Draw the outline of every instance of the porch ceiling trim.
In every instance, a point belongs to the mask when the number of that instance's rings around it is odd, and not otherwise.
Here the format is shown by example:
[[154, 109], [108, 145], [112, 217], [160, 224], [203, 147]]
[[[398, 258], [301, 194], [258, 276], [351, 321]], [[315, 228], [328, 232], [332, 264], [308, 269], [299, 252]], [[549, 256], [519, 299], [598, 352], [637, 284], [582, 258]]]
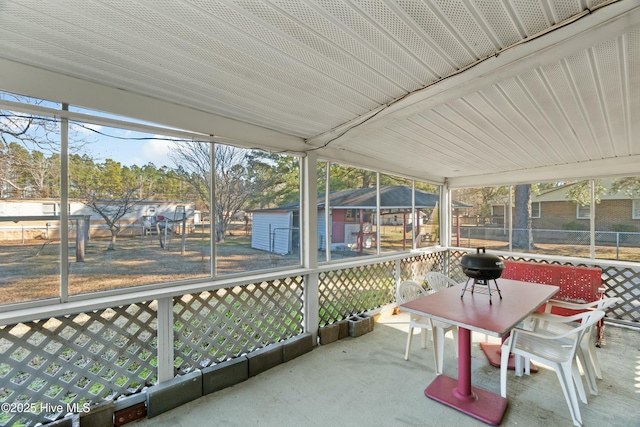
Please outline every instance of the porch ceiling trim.
[[53, 100], [97, 110], [111, 112], [117, 111], [121, 115], [133, 118], [214, 136], [220, 135], [235, 145], [246, 148], [257, 148], [297, 152], [303, 153], [308, 147], [302, 138], [181, 105], [113, 87], [65, 75], [5, 59], [0, 58], [0, 78], [3, 90], [37, 98]]
[[466, 188], [486, 186], [495, 186], [525, 184], [535, 182], [545, 182], [599, 178], [610, 178], [640, 175], [640, 155], [626, 157], [597, 160], [561, 166], [551, 166], [515, 172], [509, 172], [486, 175], [480, 175], [451, 178], [447, 180], [449, 188]]

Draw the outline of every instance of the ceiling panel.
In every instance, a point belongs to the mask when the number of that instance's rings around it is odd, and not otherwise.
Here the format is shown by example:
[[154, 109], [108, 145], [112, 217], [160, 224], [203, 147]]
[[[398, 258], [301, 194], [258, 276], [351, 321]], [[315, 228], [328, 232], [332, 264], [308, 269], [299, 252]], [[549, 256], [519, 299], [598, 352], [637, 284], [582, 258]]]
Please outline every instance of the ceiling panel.
[[[195, 124], [189, 129], [230, 138], [251, 134], [249, 143], [266, 145], [259, 132], [301, 138], [321, 157], [457, 185], [498, 180], [549, 179], [555, 169], [558, 176], [579, 175], [586, 164], [640, 156], [640, 0], [433, 0], [315, 0], [0, 0], [0, 60], [49, 72], [58, 85], [43, 91], [47, 82], [24, 82], [17, 76], [0, 73], [0, 90], [18, 89], [33, 97], [45, 91], [57, 100], [120, 114], [127, 109], [117, 101], [123, 93], [146, 97], [149, 107], [139, 109], [139, 119], [152, 120], [155, 113], [168, 126], [186, 122], [166, 111], [192, 111], [194, 116], [212, 118]], [[54, 76], [65, 76], [65, 82], [92, 82], [105, 90], [92, 96], [82, 96]], [[291, 149], [300, 153], [300, 146], [292, 143]]]

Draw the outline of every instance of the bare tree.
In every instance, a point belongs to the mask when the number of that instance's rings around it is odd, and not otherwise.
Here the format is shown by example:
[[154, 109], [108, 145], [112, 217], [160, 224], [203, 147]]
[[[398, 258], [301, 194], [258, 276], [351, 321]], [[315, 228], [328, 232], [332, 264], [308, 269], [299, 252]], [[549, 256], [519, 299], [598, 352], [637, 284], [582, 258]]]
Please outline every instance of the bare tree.
[[[0, 149], [4, 149], [12, 142], [18, 143], [29, 150], [39, 150], [45, 154], [60, 153], [60, 120], [52, 117], [45, 117], [2, 109], [0, 113]], [[76, 123], [70, 127], [69, 140], [69, 152], [78, 152], [87, 142], [86, 135], [83, 131], [84, 125]], [[45, 104], [42, 100], [0, 92], [3, 98], [17, 103], [38, 105]]]
[[60, 129], [59, 124], [56, 120], [2, 110], [0, 114], [0, 138], [1, 148], [7, 147], [12, 142], [17, 142], [26, 148], [31, 149], [38, 149], [49, 152], [59, 152], [60, 148]]
[[194, 141], [189, 142], [174, 142], [168, 155], [175, 167], [175, 171], [178, 175], [178, 177], [190, 185], [198, 196], [200, 202], [204, 204], [206, 211], [210, 213], [211, 175], [210, 148], [212, 144]]
[[28, 185], [28, 164], [29, 152], [18, 143], [12, 142], [0, 148], [0, 187], [2, 197], [23, 197], [25, 191]]
[[[214, 157], [215, 221], [215, 237], [217, 242], [224, 242], [229, 224], [234, 216], [246, 206], [250, 198], [267, 185], [260, 178], [249, 172], [249, 162], [248, 157], [249, 151], [225, 145], [215, 145]], [[191, 142], [175, 142], [169, 156], [175, 165], [175, 169], [179, 176], [193, 187], [201, 201], [211, 215], [210, 197], [211, 193], [211, 165], [209, 151], [212, 144], [193, 141]]]
[[[59, 173], [61, 145], [60, 136], [60, 119], [39, 116], [7, 110], [0, 110], [0, 196], [5, 197], [9, 196], [28, 197], [59, 197], [59, 185], [51, 182], [56, 180]], [[77, 152], [89, 142], [82, 131], [82, 125], [78, 124], [70, 127], [68, 144], [70, 152]], [[1, 98], [20, 103], [37, 105], [44, 104], [44, 101], [26, 97], [0, 92]]]
[[120, 220], [138, 204], [151, 196], [140, 192], [141, 188], [148, 188], [148, 183], [140, 179], [132, 169], [110, 159], [105, 160], [104, 164], [96, 164], [90, 157], [73, 155], [70, 159], [70, 195], [80, 200], [102, 218], [109, 229], [111, 234], [111, 239], [107, 250], [115, 250], [117, 236], [121, 230]]

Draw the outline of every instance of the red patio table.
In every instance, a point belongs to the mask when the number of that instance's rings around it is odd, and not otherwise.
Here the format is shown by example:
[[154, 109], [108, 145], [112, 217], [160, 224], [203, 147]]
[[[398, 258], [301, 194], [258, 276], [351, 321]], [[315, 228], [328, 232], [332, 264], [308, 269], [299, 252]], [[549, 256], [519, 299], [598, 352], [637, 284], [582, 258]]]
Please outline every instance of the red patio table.
[[472, 295], [469, 291], [461, 298], [463, 284], [448, 288], [430, 295], [400, 305], [401, 310], [453, 324], [458, 326], [458, 380], [440, 374], [425, 390], [426, 396], [463, 412], [484, 422], [494, 425], [499, 425], [506, 409], [507, 400], [498, 395], [471, 385], [471, 330], [501, 338], [560, 290], [558, 286], [546, 285], [498, 278], [498, 285], [502, 293], [502, 299], [494, 299], [490, 305], [487, 292], [478, 291], [477, 287]]

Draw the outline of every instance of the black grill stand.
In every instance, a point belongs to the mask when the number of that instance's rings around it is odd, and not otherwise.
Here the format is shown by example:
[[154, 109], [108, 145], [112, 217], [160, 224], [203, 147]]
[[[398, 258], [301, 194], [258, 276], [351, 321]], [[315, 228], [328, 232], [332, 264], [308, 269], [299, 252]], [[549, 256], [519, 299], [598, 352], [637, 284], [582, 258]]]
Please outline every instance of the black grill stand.
[[[476, 285], [486, 286], [489, 296], [489, 300], [491, 306], [492, 302], [491, 296], [492, 292], [490, 284], [490, 280], [484, 279], [474, 279], [471, 288], [471, 294], [473, 294]], [[461, 295], [462, 299], [466, 290], [467, 290], [468, 284], [471, 279], [469, 276]], [[499, 295], [500, 299], [502, 299], [501, 293], [499, 288], [495, 279], [493, 279], [494, 284], [497, 291]]]

